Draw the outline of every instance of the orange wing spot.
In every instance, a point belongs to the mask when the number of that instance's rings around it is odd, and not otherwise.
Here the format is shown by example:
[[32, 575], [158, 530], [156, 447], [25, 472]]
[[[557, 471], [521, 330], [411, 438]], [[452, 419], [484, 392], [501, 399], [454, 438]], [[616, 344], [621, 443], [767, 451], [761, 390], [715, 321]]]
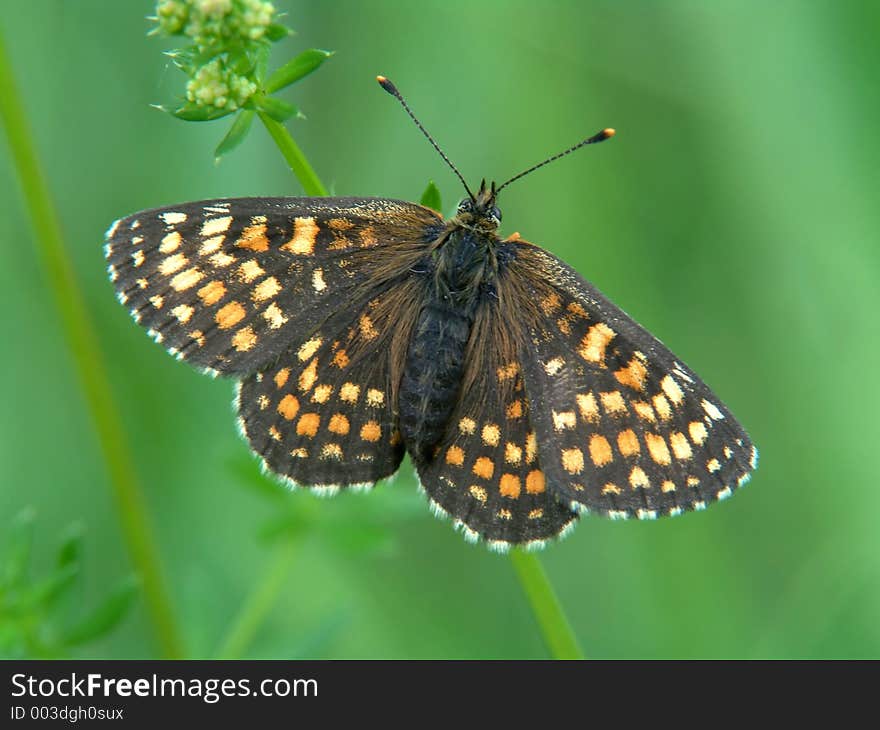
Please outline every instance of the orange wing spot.
[[610, 444], [604, 436], [595, 433], [591, 438], [589, 446], [590, 456], [595, 466], [600, 467], [604, 466], [613, 460], [613, 456]]
[[641, 419], [652, 423], [656, 422], [656, 416], [654, 410], [649, 403], [642, 401], [632, 401], [631, 404], [637, 415]]
[[653, 460], [657, 463], [663, 465], [669, 465], [671, 462], [671, 457], [666, 442], [663, 437], [657, 434], [649, 433], [645, 433], [645, 440], [648, 450]]
[[294, 222], [294, 230], [292, 238], [287, 242], [281, 245], [279, 249], [288, 251], [294, 254], [307, 255], [312, 255], [316, 237], [319, 229], [313, 217], [297, 217]]
[[479, 457], [476, 461], [472, 469], [474, 474], [486, 480], [491, 479], [494, 472], [494, 464], [492, 460], [486, 457]]
[[674, 492], [676, 489], [674, 482], [670, 481], [671, 480], [667, 480], [662, 483], [661, 487], [661, 491], [664, 493]]
[[300, 406], [298, 399], [289, 393], [282, 398], [277, 407], [277, 412], [287, 420], [293, 420], [299, 411]]
[[705, 442], [708, 436], [707, 430], [703, 422], [699, 421], [695, 421], [690, 423], [688, 428], [690, 437], [694, 444], [698, 446]]
[[354, 227], [354, 224], [350, 221], [344, 218], [334, 218], [327, 221], [328, 227], [334, 231], [342, 233], [347, 231]]
[[359, 330], [362, 336], [368, 341], [372, 340], [379, 335], [370, 317], [366, 314], [362, 314], [359, 321]]
[[647, 373], [647, 369], [641, 359], [635, 356], [630, 361], [627, 366], [616, 371], [614, 374], [617, 380], [623, 385], [639, 391], [643, 391]]
[[561, 299], [558, 294], [552, 293], [540, 301], [539, 305], [545, 316], [550, 316], [561, 308]]
[[521, 482], [519, 477], [513, 474], [505, 473], [501, 477], [499, 483], [500, 494], [504, 497], [507, 497], [513, 499], [518, 499], [521, 491]]
[[517, 465], [521, 463], [522, 457], [522, 448], [511, 442], [507, 442], [505, 446], [505, 463]]
[[196, 310], [187, 304], [178, 304], [175, 308], [171, 310], [171, 314], [173, 314], [181, 324], [186, 324], [195, 313]]
[[204, 333], [200, 330], [194, 330], [189, 333], [190, 338], [196, 342], [199, 347], [204, 347], [206, 341], [204, 335]]
[[571, 474], [579, 474], [583, 472], [584, 466], [584, 457], [582, 451], [578, 448], [571, 448], [561, 451], [561, 457], [562, 465], [567, 472]]
[[618, 448], [622, 455], [626, 457], [631, 456], [638, 455], [640, 451], [640, 447], [638, 439], [634, 431], [630, 429], [628, 429], [619, 433], [617, 437], [617, 442]]
[[270, 276], [256, 285], [252, 291], [251, 298], [256, 302], [264, 301], [272, 298], [281, 291], [281, 287], [278, 281], [274, 276]]
[[299, 436], [305, 436], [309, 438], [313, 438], [317, 434], [320, 423], [320, 415], [316, 413], [303, 413], [300, 417], [297, 423], [296, 431]]
[[506, 418], [509, 420], [516, 420], [523, 416], [523, 405], [521, 400], [515, 400], [506, 407]]
[[317, 369], [318, 361], [315, 357], [306, 368], [301, 373], [298, 380], [299, 389], [303, 392], [308, 392], [314, 385], [317, 379]]
[[253, 329], [249, 326], [245, 326], [236, 332], [231, 339], [232, 344], [237, 351], [244, 352], [251, 350], [258, 343], [258, 338]]
[[543, 365], [545, 371], [548, 375], [553, 376], [557, 374], [565, 365], [565, 360], [561, 357], [557, 357], [552, 359]]
[[670, 375], [666, 375], [661, 381], [660, 385], [667, 398], [675, 405], [680, 405], [684, 399], [684, 394], [676, 381]]
[[679, 432], [675, 432], [670, 435], [670, 444], [672, 448], [672, 451], [676, 458], [680, 460], [686, 460], [691, 458], [692, 452], [689, 444], [684, 434]]
[[246, 316], [246, 312], [243, 306], [238, 301], [232, 301], [220, 308], [215, 315], [215, 320], [220, 329], [228, 329], [236, 325]]
[[171, 253], [181, 246], [182, 239], [181, 234], [177, 231], [172, 231], [164, 236], [161, 241], [159, 248], [160, 253], [166, 254]]
[[707, 463], [707, 469], [710, 473], [714, 473], [720, 470], [721, 466], [720, 462], [715, 458], [711, 458]]
[[262, 315], [271, 329], [277, 329], [287, 322], [288, 318], [283, 314], [281, 310], [275, 302], [272, 302], [264, 311]]
[[485, 503], [487, 500], [487, 493], [485, 489], [477, 485], [473, 485], [469, 487], [469, 493], [476, 499], [482, 503]]
[[222, 246], [225, 236], [219, 235], [206, 239], [199, 248], [198, 252], [200, 256], [209, 256], [218, 252]]
[[322, 268], [318, 268], [313, 271], [312, 278], [312, 284], [313, 288], [316, 292], [320, 292], [326, 289], [327, 285], [324, 279], [324, 273]]
[[661, 420], [667, 420], [671, 418], [672, 412], [671, 406], [665, 396], [660, 393], [653, 398], [654, 409]]
[[546, 486], [545, 476], [542, 470], [536, 469], [529, 472], [526, 477], [526, 490], [528, 494], [536, 495], [545, 492]]
[[370, 226], [366, 226], [359, 231], [360, 246], [364, 248], [374, 247], [378, 242], [374, 229]]
[[204, 274], [197, 268], [193, 267], [177, 274], [171, 279], [170, 284], [173, 289], [178, 292], [187, 290], [195, 285], [204, 278]]
[[695, 487], [699, 485], [700, 484], [700, 480], [696, 477], [692, 476], [688, 476], [686, 481], [688, 486]]
[[611, 415], [622, 415], [627, 413], [627, 409], [622, 394], [618, 391], [600, 393], [600, 398], [603, 406], [606, 412]]
[[360, 392], [360, 386], [350, 382], [345, 382], [341, 388], [339, 394], [340, 399], [348, 403], [353, 404], [357, 402]]
[[368, 406], [377, 407], [384, 405], [384, 393], [379, 389], [367, 389], [366, 400]]
[[541, 508], [537, 508], [532, 510], [528, 513], [528, 519], [532, 520], [539, 519], [544, 515], [544, 510]]
[[290, 373], [290, 368], [284, 368], [280, 369], [273, 378], [277, 388], [282, 388], [286, 383], [289, 377]]
[[221, 300], [226, 295], [226, 288], [222, 281], [215, 280], [206, 284], [198, 290], [197, 294], [205, 306], [212, 306]]
[[265, 273], [261, 266], [254, 260], [247, 260], [238, 267], [236, 274], [243, 283], [250, 283]]
[[512, 519], [512, 514], [510, 510], [506, 509], [502, 509], [497, 512], [497, 518], [508, 521]]
[[465, 434], [471, 435], [475, 433], [476, 429], [476, 422], [470, 418], [467, 417], [460, 419], [458, 426], [460, 431]]
[[582, 341], [578, 353], [585, 361], [596, 363], [604, 363], [605, 353], [607, 346], [616, 334], [610, 327], [603, 323], [598, 323], [590, 327]]
[[343, 414], [337, 413], [332, 416], [328, 425], [328, 430], [333, 433], [340, 435], [348, 435], [350, 428], [350, 423], [348, 418]]
[[303, 344], [299, 349], [297, 354], [298, 358], [301, 362], [304, 362], [313, 356], [323, 343], [323, 338], [319, 337], [315, 337]]
[[634, 466], [630, 474], [629, 480], [630, 484], [633, 489], [640, 488], [647, 488], [651, 485], [648, 477], [644, 470], [637, 466]]
[[269, 398], [265, 394], [261, 394], [257, 400], [260, 410], [264, 410], [268, 407], [270, 403]]
[[484, 445], [496, 447], [499, 443], [500, 439], [500, 429], [495, 423], [488, 423], [484, 425], [481, 435]]
[[591, 422], [597, 422], [599, 419], [599, 412], [594, 393], [590, 392], [586, 394], [577, 394], [576, 399], [577, 405], [582, 418], [586, 421]]
[[516, 376], [519, 371], [519, 365], [514, 362], [497, 368], [497, 377], [499, 381], [503, 382]]
[[345, 368], [349, 365], [350, 361], [345, 349], [341, 349], [336, 352], [332, 361], [335, 366], [341, 369]]
[[266, 235], [267, 228], [265, 224], [259, 224], [246, 227], [235, 244], [237, 247], [247, 249], [258, 252], [264, 252], [269, 250], [269, 241]]
[[335, 443], [329, 443], [323, 446], [320, 456], [321, 459], [330, 459], [341, 460], [343, 457], [343, 452], [341, 446]]
[[568, 429], [572, 429], [576, 427], [576, 415], [574, 411], [570, 411], [560, 412], [552, 411], [552, 415], [554, 426], [554, 430], [558, 432]]
[[705, 399], [702, 401], [702, 405], [706, 413], [714, 420], [719, 420], [724, 418], [723, 414], [715, 405]]
[[398, 429], [393, 429], [391, 433], [389, 441], [390, 445], [395, 446], [401, 443], [401, 435]]
[[578, 302], [572, 302], [567, 306], [567, 310], [572, 314], [576, 316], [584, 319], [588, 319], [589, 317], [588, 313], [585, 310]]
[[282, 439], [282, 435], [274, 425], [269, 427], [268, 432], [271, 438], [276, 441], [280, 442]]
[[537, 455], [537, 443], [535, 434], [532, 432], [527, 435], [525, 444], [526, 452], [526, 463], [531, 464], [535, 459]]
[[618, 486], [613, 483], [608, 483], [603, 486], [601, 493], [604, 494], [612, 494], [617, 495], [621, 494], [621, 490]]
[[361, 439], [370, 442], [377, 442], [381, 437], [381, 427], [379, 423], [375, 421], [369, 421], [363, 425], [360, 431], [360, 435]]
[[155, 309], [161, 309], [164, 303], [164, 298], [160, 295], [156, 295], [149, 298], [149, 300]]
[[[183, 254], [179, 253], [166, 258], [159, 264], [158, 269], [159, 273], [163, 275], [169, 275], [178, 271], [188, 264], [188, 260]], [[139, 251], [135, 253], [140, 255], [140, 262], [143, 262], [143, 253]], [[136, 259], [135, 266], [140, 265]]]
[[333, 390], [333, 386], [328, 384], [323, 384], [316, 387], [312, 396], [311, 401], [322, 404], [327, 402], [332, 394]]
[[234, 263], [238, 259], [224, 252], [218, 252], [209, 257], [209, 263], [216, 268], [224, 268]]
[[445, 460], [447, 464], [458, 466], [462, 466], [464, 462], [464, 451], [460, 447], [453, 445], [447, 449]]
[[233, 219], [231, 216], [225, 216], [206, 220], [201, 227], [200, 234], [203, 237], [208, 237], [223, 233], [227, 231], [231, 224]]
[[290, 455], [296, 458], [308, 458], [308, 451], [304, 448], [300, 447], [294, 449], [290, 451]]

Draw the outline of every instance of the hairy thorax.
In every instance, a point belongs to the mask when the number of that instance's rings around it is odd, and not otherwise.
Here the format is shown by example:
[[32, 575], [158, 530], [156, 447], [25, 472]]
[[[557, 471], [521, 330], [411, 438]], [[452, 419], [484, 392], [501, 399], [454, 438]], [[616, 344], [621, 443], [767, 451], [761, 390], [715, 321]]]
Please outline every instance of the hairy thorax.
[[429, 279], [429, 295], [421, 311], [411, 336], [399, 392], [399, 413], [401, 429], [413, 457], [418, 461], [430, 460], [434, 446], [441, 440], [459, 395], [464, 367], [465, 353], [478, 306], [483, 297], [491, 295], [493, 279], [497, 268], [494, 261], [495, 235], [466, 228], [453, 228], [443, 243], [434, 250], [426, 262], [424, 275]]

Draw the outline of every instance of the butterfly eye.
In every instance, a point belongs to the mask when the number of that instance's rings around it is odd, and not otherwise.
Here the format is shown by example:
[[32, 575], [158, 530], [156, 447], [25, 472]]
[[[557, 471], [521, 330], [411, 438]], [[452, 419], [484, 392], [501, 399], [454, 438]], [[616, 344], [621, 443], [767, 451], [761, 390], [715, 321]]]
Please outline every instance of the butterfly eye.
[[502, 218], [502, 214], [499, 208], [493, 206], [490, 212], [490, 216], [497, 221], [500, 225]]

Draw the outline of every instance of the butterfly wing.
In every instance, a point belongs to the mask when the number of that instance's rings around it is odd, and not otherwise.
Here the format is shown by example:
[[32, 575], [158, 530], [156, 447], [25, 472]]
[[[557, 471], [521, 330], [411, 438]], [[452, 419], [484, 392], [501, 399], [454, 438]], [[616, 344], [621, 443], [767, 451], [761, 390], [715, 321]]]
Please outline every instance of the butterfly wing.
[[402, 201], [365, 198], [247, 198], [204, 201], [145, 211], [115, 222], [108, 231], [105, 251], [117, 296], [142, 326], [175, 356], [223, 375], [241, 376], [253, 373], [282, 353], [293, 343], [305, 342], [333, 311], [359, 306], [375, 291], [406, 272], [424, 252], [426, 232], [443, 223], [438, 215], [427, 208]]
[[549, 489], [568, 505], [614, 517], [636, 516], [646, 518], [703, 508], [712, 501], [726, 497], [745, 482], [756, 465], [757, 452], [745, 431], [712, 391], [662, 344], [559, 259], [536, 246], [521, 241], [513, 244], [513, 258], [505, 274], [522, 290], [516, 301], [520, 326], [529, 333], [528, 351], [521, 354], [525, 387], [532, 405], [532, 418]]
[[260, 371], [248, 377], [241, 383], [237, 400], [241, 430], [266, 467], [289, 482], [331, 493], [341, 486], [367, 486], [396, 472], [405, 453], [395, 411], [396, 391], [405, 362], [406, 348], [423, 296], [423, 279], [409, 276], [386, 286], [359, 307], [335, 311], [306, 341], [294, 345]]
[[499, 298], [489, 297], [480, 303], [465, 356], [465, 368], [460, 398], [446, 431], [431, 460], [415, 463], [421, 483], [436, 512], [449, 516], [472, 542], [482, 538], [493, 548], [502, 550], [513, 544], [537, 546], [573, 526], [578, 514], [561, 502], [549, 490], [533, 421], [533, 405], [523, 386], [523, 376], [518, 357], [518, 335]]

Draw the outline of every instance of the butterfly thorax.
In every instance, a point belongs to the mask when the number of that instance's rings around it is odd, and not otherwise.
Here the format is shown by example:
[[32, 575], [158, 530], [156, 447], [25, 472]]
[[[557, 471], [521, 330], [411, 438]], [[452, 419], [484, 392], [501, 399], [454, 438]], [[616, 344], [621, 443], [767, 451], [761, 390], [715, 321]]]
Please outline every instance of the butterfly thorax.
[[424, 267], [427, 294], [411, 338], [399, 392], [400, 429], [415, 460], [427, 461], [431, 458], [433, 449], [443, 436], [459, 395], [464, 367], [465, 353], [476, 313], [481, 301], [494, 293], [493, 281], [498, 273], [497, 250], [500, 242], [496, 232], [500, 215], [492, 205], [491, 214], [466, 200], [437, 238]]

